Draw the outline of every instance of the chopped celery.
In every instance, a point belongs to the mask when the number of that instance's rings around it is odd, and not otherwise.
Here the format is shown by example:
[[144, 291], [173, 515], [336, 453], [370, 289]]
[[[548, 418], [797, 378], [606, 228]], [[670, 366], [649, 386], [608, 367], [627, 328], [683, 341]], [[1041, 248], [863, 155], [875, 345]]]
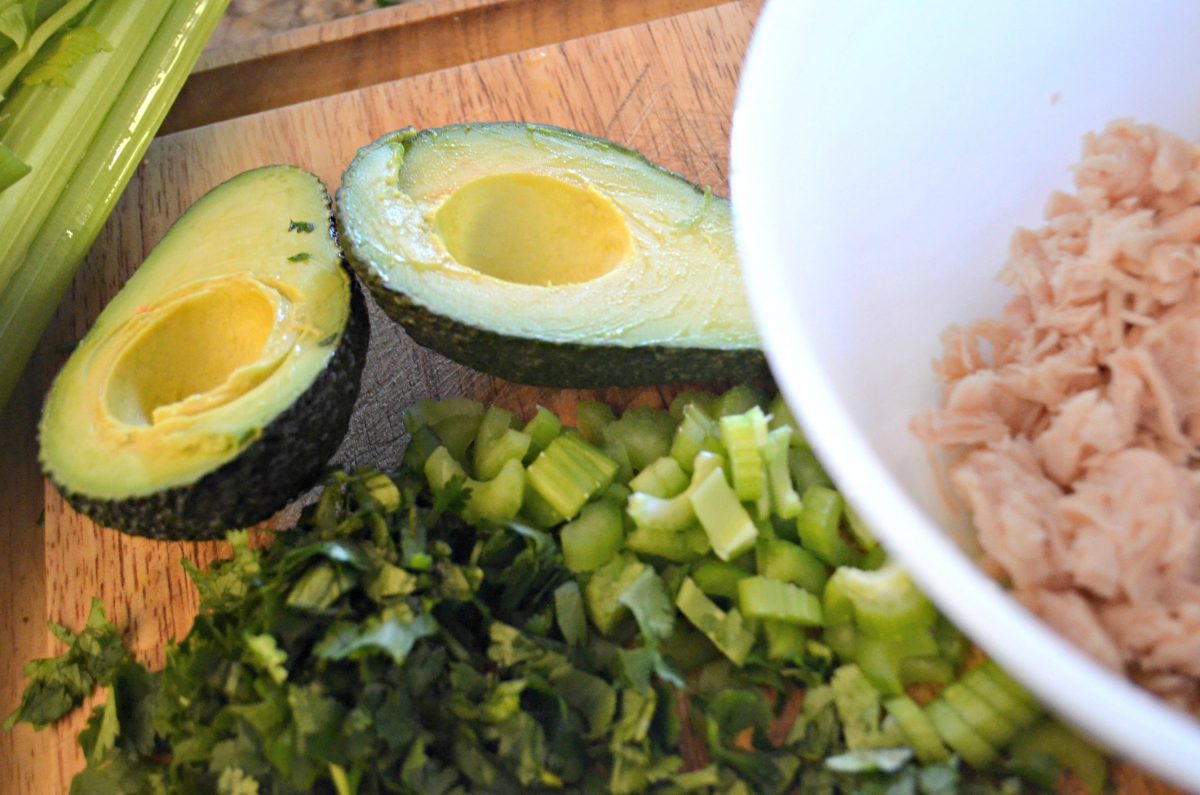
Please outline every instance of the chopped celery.
[[620, 483], [614, 482], [607, 487], [601, 494], [601, 498], [614, 503], [620, 507], [624, 506], [633, 492], [627, 485]]
[[998, 751], [976, 732], [944, 701], [937, 699], [927, 704], [924, 711], [945, 744], [954, 751], [969, 765], [975, 768], [985, 768], [996, 760]]
[[566, 521], [565, 517], [546, 501], [539, 492], [535, 490], [527, 476], [526, 480], [525, 495], [520, 515], [536, 526], [543, 528], [552, 528]]
[[822, 622], [822, 613], [819, 599], [812, 594], [791, 584], [759, 576], [743, 578], [738, 584], [738, 604], [742, 614], [750, 618], [763, 619], [806, 626], [819, 626]]
[[716, 560], [710, 558], [699, 563], [692, 572], [691, 576], [696, 585], [706, 594], [731, 599], [736, 599], [738, 595], [738, 582], [753, 575], [747, 571], [732, 563]]
[[789, 441], [789, 446], [808, 446], [800, 430], [800, 426], [793, 413], [781, 394], [777, 394], [770, 404], [769, 411], [770, 416], [769, 429], [775, 430], [788, 427], [792, 432]]
[[903, 683], [900, 670], [902, 661], [906, 658], [904, 652], [879, 639], [860, 634], [855, 639], [852, 658], [872, 684], [881, 692], [887, 695], [898, 695], [903, 692]]
[[712, 419], [695, 405], [687, 405], [683, 411], [683, 418], [675, 432], [669, 454], [675, 459], [686, 472], [690, 472], [697, 456], [700, 452], [705, 451], [723, 456], [725, 452], [719, 440], [719, 427]]
[[728, 658], [736, 665], [740, 666], [744, 664], [755, 642], [754, 634], [748, 630], [736, 609], [727, 613], [723, 611], [705, 595], [690, 578], [684, 578], [676, 598], [676, 605], [686, 618], [699, 630]]
[[618, 554], [624, 541], [624, 534], [620, 507], [610, 501], [598, 501], [584, 506], [578, 518], [562, 527], [560, 533], [562, 552], [566, 567], [572, 572], [579, 573], [593, 570], [600, 567]]
[[1015, 766], [1027, 765], [1035, 757], [1040, 755], [1050, 758], [1059, 766], [1073, 772], [1087, 792], [1097, 795], [1105, 790], [1108, 777], [1106, 760], [1102, 752], [1058, 721], [1049, 719], [1020, 735], [1013, 744], [1011, 755]]
[[422, 425], [414, 431], [403, 456], [403, 465], [411, 471], [419, 473], [424, 472], [424, 465], [430, 454], [443, 444], [431, 428]]
[[933, 628], [933, 633], [939, 649], [939, 654], [957, 669], [961, 668], [964, 664], [971, 648], [970, 641], [952, 624], [944, 617], [939, 617]]
[[767, 655], [768, 659], [779, 661], [786, 661], [799, 659], [805, 656], [807, 648], [807, 636], [804, 628], [796, 624], [766, 619], [763, 623], [763, 633], [767, 646]]
[[596, 449], [579, 438], [569, 435], [562, 435], [553, 441], [528, 468], [529, 479], [535, 490], [559, 513], [568, 519], [573, 518], [590, 498], [609, 485], [617, 471], [617, 464]]
[[798, 490], [802, 493], [812, 486], [821, 486], [832, 488], [834, 484], [813, 452], [810, 448], [792, 446], [789, 450], [787, 455], [789, 471]]
[[863, 550], [870, 551], [878, 548], [878, 542], [870, 530], [859, 516], [848, 503], [844, 503], [844, 514], [851, 534]]
[[503, 431], [500, 436], [481, 446], [478, 441], [474, 452], [475, 474], [477, 478], [488, 479], [493, 477], [510, 461], [522, 462], [531, 444], [531, 437], [527, 434], [510, 428]]
[[687, 563], [700, 560], [712, 549], [707, 534], [700, 527], [693, 525], [681, 531], [670, 531], [656, 530], [645, 527], [637, 527], [625, 538], [625, 544], [628, 549], [643, 555], [651, 556], [677, 563]]
[[708, 535], [715, 554], [722, 560], [728, 561], [753, 547], [759, 533], [758, 529], [726, 481], [723, 469], [718, 467], [688, 496], [697, 519]]
[[526, 463], [530, 462], [561, 433], [563, 425], [560, 419], [552, 412], [543, 407], [539, 406], [535, 415], [523, 428], [523, 432], [530, 436], [531, 443], [526, 455]]
[[584, 400], [579, 402], [576, 410], [577, 414], [576, 425], [584, 440], [594, 445], [600, 445], [603, 441], [603, 431], [606, 426], [615, 421], [615, 414], [610, 406], [601, 402], [590, 400]]
[[972, 690], [959, 682], [955, 682], [944, 689], [940, 696], [976, 733], [994, 747], [1001, 748], [1008, 744], [1017, 732], [1017, 727]]
[[823, 594], [827, 581], [827, 567], [815, 557], [798, 545], [779, 539], [761, 538], [756, 545], [756, 562], [759, 574], [779, 581], [792, 583], [814, 594]]
[[942, 657], [934, 655], [905, 656], [900, 662], [899, 667], [900, 679], [905, 685], [919, 683], [932, 683], [947, 684], [954, 681], [956, 672], [954, 666]]
[[883, 705], [888, 714], [894, 718], [907, 739], [918, 760], [925, 764], [945, 761], [949, 756], [949, 752], [941, 740], [935, 727], [928, 717], [912, 699], [904, 694], [883, 701]]
[[965, 674], [960, 681], [978, 695], [993, 708], [1004, 716], [1016, 726], [1022, 729], [1032, 725], [1041, 715], [1041, 709], [1031, 702], [1018, 698], [996, 682], [985, 667], [979, 667]]
[[662, 498], [674, 497], [684, 491], [689, 484], [689, 477], [675, 459], [668, 456], [664, 456], [657, 459], [647, 466], [629, 482], [629, 488], [634, 491]]
[[605, 635], [610, 634], [622, 617], [628, 614], [628, 609], [620, 601], [620, 597], [630, 585], [638, 579], [647, 567], [633, 555], [623, 554], [614, 558], [593, 572], [584, 589], [585, 602], [589, 615], [599, 631]]
[[404, 422], [407, 430], [411, 432], [422, 426], [433, 426], [443, 420], [453, 417], [467, 416], [481, 421], [485, 413], [483, 405], [477, 401], [465, 398], [448, 398], [440, 400], [421, 399], [404, 413]]
[[669, 454], [675, 422], [667, 412], [646, 407], [637, 407], [625, 411], [620, 419], [607, 425], [603, 430], [603, 437], [606, 449], [621, 451], [628, 460], [634, 472], [639, 472], [656, 460]]
[[713, 416], [720, 418], [725, 416], [744, 413], [763, 404], [763, 396], [759, 391], [748, 385], [743, 384], [735, 386], [728, 390], [719, 397], [713, 407]]
[[840, 666], [833, 674], [830, 684], [838, 716], [841, 720], [847, 748], [852, 751], [894, 747], [903, 743], [903, 731], [897, 726], [882, 727], [880, 719], [881, 710], [879, 693], [855, 664]]
[[761, 450], [767, 440], [767, 429], [766, 418], [761, 409], [756, 406], [743, 414], [724, 416], [719, 422], [721, 440], [729, 456], [731, 475], [735, 491], [739, 500], [754, 501], [763, 496], [766, 490], [766, 474]]
[[627, 505], [627, 511], [638, 527], [658, 531], [681, 531], [697, 520], [689, 497], [712, 472], [720, 470], [724, 460], [711, 453], [703, 452], [698, 454], [692, 468], [693, 473], [691, 483], [683, 493], [669, 498], [663, 498], [635, 492], [630, 498]]
[[462, 515], [470, 522], [486, 521], [501, 522], [514, 518], [521, 508], [525, 489], [525, 471], [518, 461], [509, 461], [495, 478], [488, 481], [476, 481], [468, 478], [462, 468], [445, 447], [439, 447], [426, 459], [424, 471], [431, 490], [436, 494], [444, 490], [454, 478], [461, 478], [470, 492]]
[[690, 406], [698, 409], [709, 417], [713, 416], [713, 406], [718, 398], [710, 393], [693, 390], [686, 390], [676, 396], [672, 401], [669, 407], [669, 414], [678, 422], [682, 422], [685, 415], [685, 410]]
[[[822, 636], [824, 643], [830, 647], [840, 660], [847, 661], [853, 661], [856, 656], [859, 634], [851, 622], [826, 626]], [[826, 622], [830, 621], [827, 607], [825, 613]]]
[[843, 566], [837, 569], [829, 580], [824, 593], [824, 603], [827, 619], [832, 624], [852, 619], [863, 633], [881, 639], [910, 642], [916, 636], [922, 636], [922, 649], [926, 639], [931, 645], [931, 651], [921, 653], [937, 653], [938, 649], [930, 631], [938, 616], [934, 607], [897, 565], [891, 564], [873, 572]]
[[769, 432], [763, 450], [763, 456], [772, 513], [783, 519], [794, 519], [800, 514], [802, 502], [793, 485], [788, 464], [787, 456], [792, 429], [785, 426]]
[[383, 511], [391, 512], [399, 508], [401, 501], [401, 496], [398, 488], [392, 479], [385, 474], [379, 473], [367, 479], [364, 483], [372, 497]]
[[841, 495], [831, 488], [820, 486], [809, 486], [804, 493], [801, 510], [797, 518], [797, 529], [800, 541], [806, 549], [830, 565], [841, 566], [850, 563], [854, 553], [841, 537], [840, 530], [843, 502]]
[[1021, 685], [999, 666], [989, 659], [978, 668], [999, 686], [1003, 688], [1016, 698], [1029, 704], [1036, 706], [1038, 702]]

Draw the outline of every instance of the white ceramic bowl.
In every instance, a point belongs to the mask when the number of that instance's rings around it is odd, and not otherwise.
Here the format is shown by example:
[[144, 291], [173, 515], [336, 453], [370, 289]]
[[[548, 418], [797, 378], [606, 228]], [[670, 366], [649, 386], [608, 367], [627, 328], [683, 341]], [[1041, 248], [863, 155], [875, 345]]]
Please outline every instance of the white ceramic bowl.
[[738, 241], [752, 302], [776, 378], [838, 484], [928, 594], [961, 628], [1059, 714], [1117, 752], [1178, 784], [1200, 792], [1200, 724], [1091, 662], [1041, 624], [981, 573], [944, 532], [955, 523], [939, 496], [927, 457], [905, 427], [912, 414], [935, 405], [938, 393], [930, 368], [945, 326], [997, 313], [1008, 295], [993, 279], [1006, 258], [1007, 240], [1017, 225], [1037, 226], [1050, 190], [1070, 187], [1069, 166], [1078, 159], [1081, 136], [1123, 116], [1154, 123], [1193, 139], [1200, 136], [1200, 4], [1186, 0], [1151, 2], [891, 2], [772, 0], [762, 14], [744, 70], [732, 134], [732, 189]]

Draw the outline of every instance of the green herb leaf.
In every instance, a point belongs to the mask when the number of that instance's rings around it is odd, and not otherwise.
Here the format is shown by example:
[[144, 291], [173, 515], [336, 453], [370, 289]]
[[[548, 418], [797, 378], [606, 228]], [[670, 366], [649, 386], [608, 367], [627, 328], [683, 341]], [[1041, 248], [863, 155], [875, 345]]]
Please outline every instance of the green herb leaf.
[[299, 252], [295, 254], [287, 257], [287, 260], [293, 262], [298, 262], [307, 261], [311, 259], [311, 255], [307, 252]]
[[96, 30], [86, 27], [77, 27], [66, 32], [59, 41], [53, 53], [48, 57], [30, 68], [23, 78], [24, 85], [47, 84], [56, 87], [65, 87], [74, 85], [70, 70], [88, 56], [96, 53], [113, 51], [112, 45]]
[[288, 229], [289, 232], [306, 233], [310, 233], [314, 231], [315, 227], [313, 223], [304, 221], [291, 220]]

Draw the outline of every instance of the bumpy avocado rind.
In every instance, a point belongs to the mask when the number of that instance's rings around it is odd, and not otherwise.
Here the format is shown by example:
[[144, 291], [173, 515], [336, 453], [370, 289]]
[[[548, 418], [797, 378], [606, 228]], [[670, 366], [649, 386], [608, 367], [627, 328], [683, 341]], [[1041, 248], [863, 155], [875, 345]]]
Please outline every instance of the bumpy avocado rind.
[[276, 166], [247, 172], [211, 190], [180, 218], [107, 308], [58, 374], [48, 396], [39, 428], [42, 468], [70, 505], [98, 523], [131, 534], [163, 540], [203, 540], [265, 520], [318, 480], [345, 433], [358, 392], [370, 334], [365, 300], [338, 250], [327, 191], [317, 178], [296, 168]]
[[517, 382], [543, 386], [586, 388], [727, 380], [766, 380], [770, 376], [745, 297], [733, 243], [728, 202], [616, 143], [553, 127], [499, 122], [393, 133], [362, 149], [344, 175], [338, 195], [340, 235], [348, 259], [379, 304], [416, 342], [471, 367]]

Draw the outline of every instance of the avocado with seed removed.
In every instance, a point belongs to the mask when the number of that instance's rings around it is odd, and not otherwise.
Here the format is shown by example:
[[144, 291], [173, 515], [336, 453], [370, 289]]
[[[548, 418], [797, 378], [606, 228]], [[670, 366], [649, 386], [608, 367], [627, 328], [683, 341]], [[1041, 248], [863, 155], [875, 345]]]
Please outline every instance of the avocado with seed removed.
[[403, 325], [414, 340], [460, 362], [513, 381], [546, 386], [597, 387], [768, 377], [745, 295], [734, 247], [728, 202], [612, 142], [553, 127], [516, 123], [490, 123], [391, 133], [360, 151], [344, 175], [338, 197], [341, 238], [350, 262], [389, 316]]
[[209, 539], [267, 518], [315, 481], [345, 433], [358, 389], [369, 333], [365, 301], [343, 261], [331, 221], [328, 192], [316, 177], [295, 167], [273, 166], [246, 172], [214, 188], [183, 214], [105, 309], [59, 373], [47, 397], [39, 427], [42, 469], [73, 507], [100, 523], [129, 533], [163, 539]]

